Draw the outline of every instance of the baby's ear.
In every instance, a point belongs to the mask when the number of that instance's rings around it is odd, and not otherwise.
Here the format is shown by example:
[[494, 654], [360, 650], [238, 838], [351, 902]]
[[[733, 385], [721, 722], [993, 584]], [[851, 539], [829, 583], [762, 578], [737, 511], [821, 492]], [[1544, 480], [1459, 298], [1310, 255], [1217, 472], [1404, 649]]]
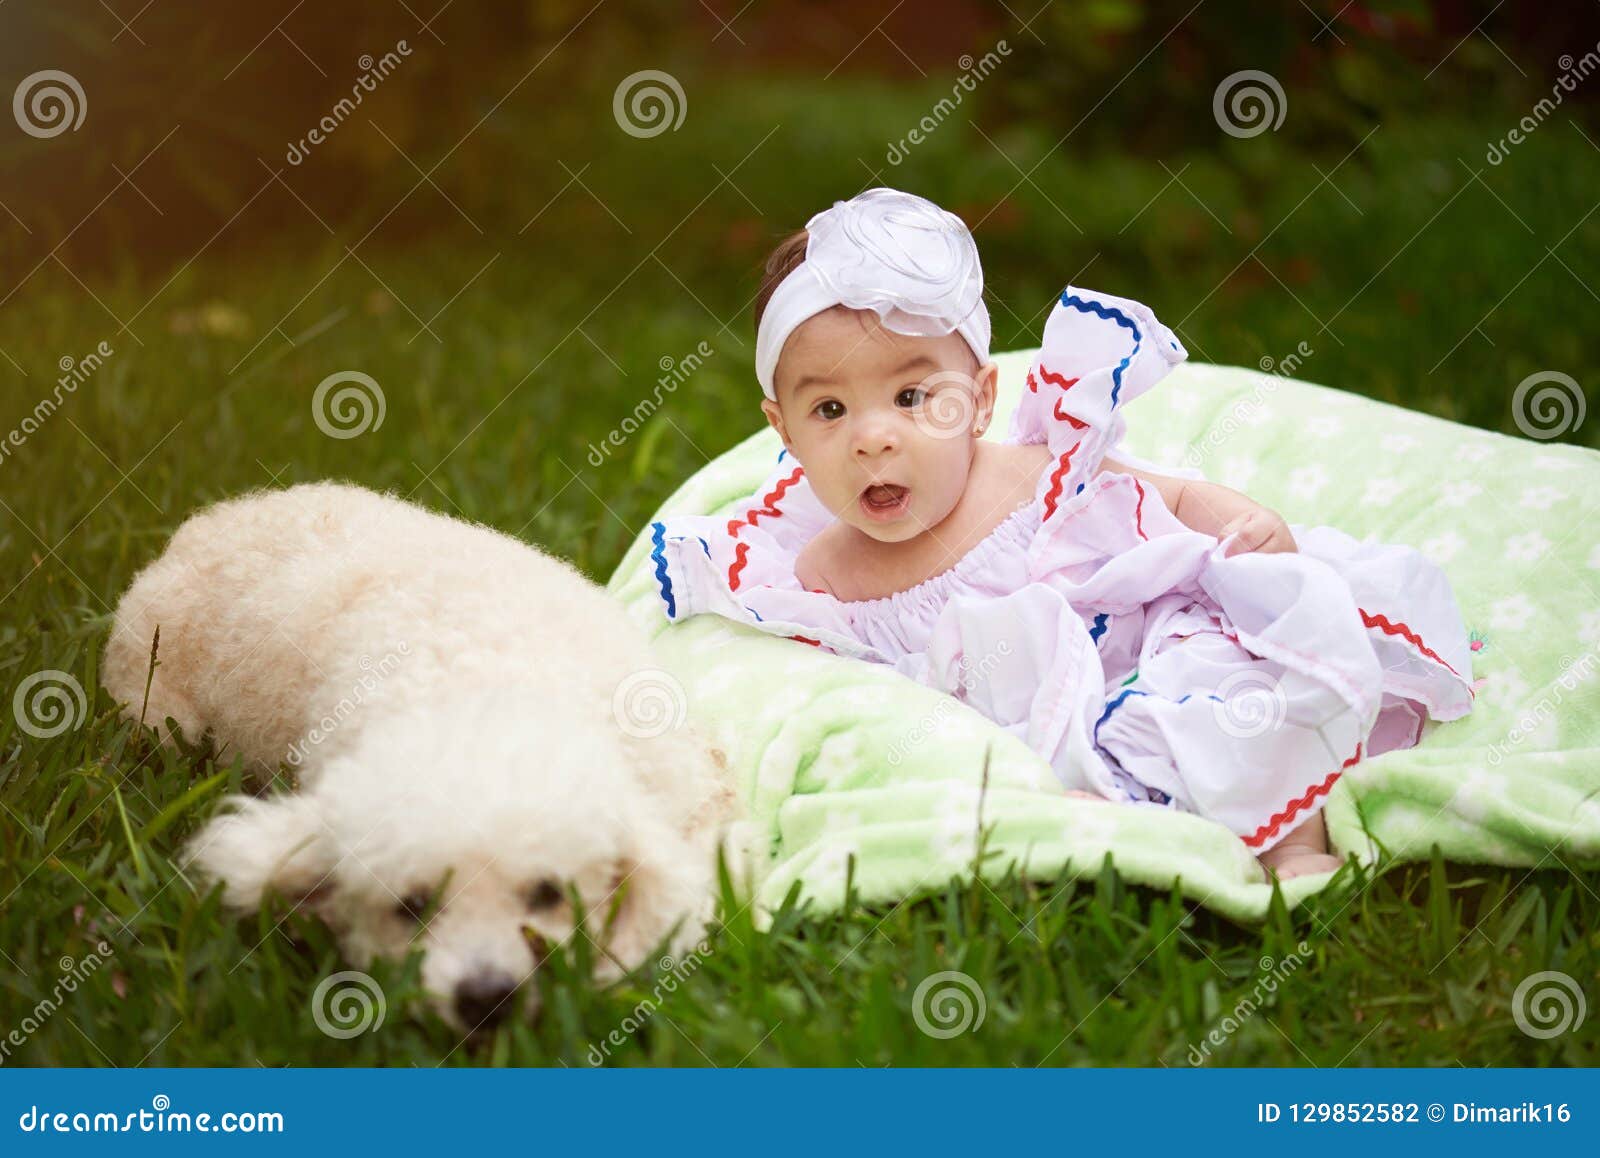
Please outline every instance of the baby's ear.
[[331, 885], [328, 879], [335, 862], [330, 841], [314, 800], [298, 793], [266, 800], [238, 796], [225, 803], [228, 810], [208, 823], [191, 841], [184, 855], [185, 864], [195, 866], [206, 879], [224, 883], [224, 903], [240, 911], [257, 908], [268, 888], [300, 903], [321, 897]]
[[789, 440], [781, 411], [777, 404], [770, 400], [764, 400], [761, 405], [763, 412], [769, 423], [778, 433], [785, 447], [792, 456], [793, 448]]
[[996, 362], [989, 360], [979, 367], [975, 378], [977, 397], [982, 415], [986, 423], [992, 415], [993, 408], [997, 395], [999, 368]]

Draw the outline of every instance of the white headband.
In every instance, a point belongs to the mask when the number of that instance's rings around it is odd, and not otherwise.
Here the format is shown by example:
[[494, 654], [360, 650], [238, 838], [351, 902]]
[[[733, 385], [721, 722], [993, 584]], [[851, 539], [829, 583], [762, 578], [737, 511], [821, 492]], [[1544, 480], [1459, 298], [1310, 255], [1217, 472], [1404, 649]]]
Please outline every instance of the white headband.
[[876, 311], [885, 328], [910, 336], [937, 336], [958, 332], [982, 364], [988, 360], [991, 321], [982, 300], [982, 271], [974, 241], [963, 221], [923, 198], [890, 188], [873, 188], [817, 214], [807, 222], [808, 239], [806, 257], [778, 286], [765, 307], [757, 333], [756, 372], [767, 398], [775, 401], [774, 373], [789, 334], [810, 317], [836, 305]]

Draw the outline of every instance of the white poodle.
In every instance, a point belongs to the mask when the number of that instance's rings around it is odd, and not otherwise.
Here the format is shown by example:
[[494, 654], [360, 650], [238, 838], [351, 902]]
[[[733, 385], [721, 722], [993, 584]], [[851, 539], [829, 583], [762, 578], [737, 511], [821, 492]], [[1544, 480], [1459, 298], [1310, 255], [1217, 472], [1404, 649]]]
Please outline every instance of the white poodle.
[[189, 739], [209, 732], [220, 749], [270, 773], [286, 762], [298, 768], [299, 792], [260, 799], [239, 797], [194, 838], [188, 856], [238, 910], [255, 908], [269, 888], [304, 904], [329, 924], [353, 964], [424, 948], [423, 982], [448, 1020], [473, 1029], [504, 1018], [545, 953], [574, 934], [576, 892], [602, 981], [642, 963], [670, 933], [672, 953], [699, 937], [712, 908], [716, 845], [734, 809], [722, 758], [683, 723], [683, 690], [653, 664], [644, 635], [619, 606], [572, 567], [506, 535], [353, 486], [325, 483], [252, 494], [212, 506], [188, 519], [122, 598], [102, 665], [104, 684], [130, 714], [165, 729], [169, 716]]

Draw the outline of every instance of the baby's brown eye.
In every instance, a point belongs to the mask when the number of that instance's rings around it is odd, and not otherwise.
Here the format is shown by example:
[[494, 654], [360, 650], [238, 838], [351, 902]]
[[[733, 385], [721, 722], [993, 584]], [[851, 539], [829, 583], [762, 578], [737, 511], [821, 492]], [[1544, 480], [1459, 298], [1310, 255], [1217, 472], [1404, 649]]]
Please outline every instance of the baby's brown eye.
[[909, 408], [922, 404], [925, 398], [925, 392], [919, 387], [907, 387], [899, 392], [896, 399], [898, 405]]
[[394, 907], [395, 914], [400, 917], [418, 922], [423, 920], [432, 901], [432, 894], [425, 890], [413, 890], [401, 898]]
[[547, 910], [557, 905], [565, 898], [559, 883], [552, 879], [547, 878], [531, 886], [526, 893], [526, 901], [529, 909], [533, 911]]
[[833, 400], [829, 400], [818, 405], [815, 412], [826, 420], [832, 420], [842, 416], [844, 409], [842, 404]]

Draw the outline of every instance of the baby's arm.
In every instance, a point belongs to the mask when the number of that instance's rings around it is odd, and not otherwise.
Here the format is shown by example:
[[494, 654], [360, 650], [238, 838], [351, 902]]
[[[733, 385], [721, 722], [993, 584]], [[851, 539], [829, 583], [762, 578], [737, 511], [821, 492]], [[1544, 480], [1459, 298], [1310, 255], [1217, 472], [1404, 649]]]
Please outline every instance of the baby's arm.
[[1286, 522], [1278, 513], [1257, 503], [1246, 495], [1216, 483], [1155, 474], [1135, 469], [1108, 456], [1102, 460], [1102, 469], [1128, 474], [1155, 488], [1170, 511], [1189, 528], [1222, 539], [1237, 532], [1238, 538], [1226, 554], [1231, 555], [1246, 552], [1295, 552], [1297, 547]]

